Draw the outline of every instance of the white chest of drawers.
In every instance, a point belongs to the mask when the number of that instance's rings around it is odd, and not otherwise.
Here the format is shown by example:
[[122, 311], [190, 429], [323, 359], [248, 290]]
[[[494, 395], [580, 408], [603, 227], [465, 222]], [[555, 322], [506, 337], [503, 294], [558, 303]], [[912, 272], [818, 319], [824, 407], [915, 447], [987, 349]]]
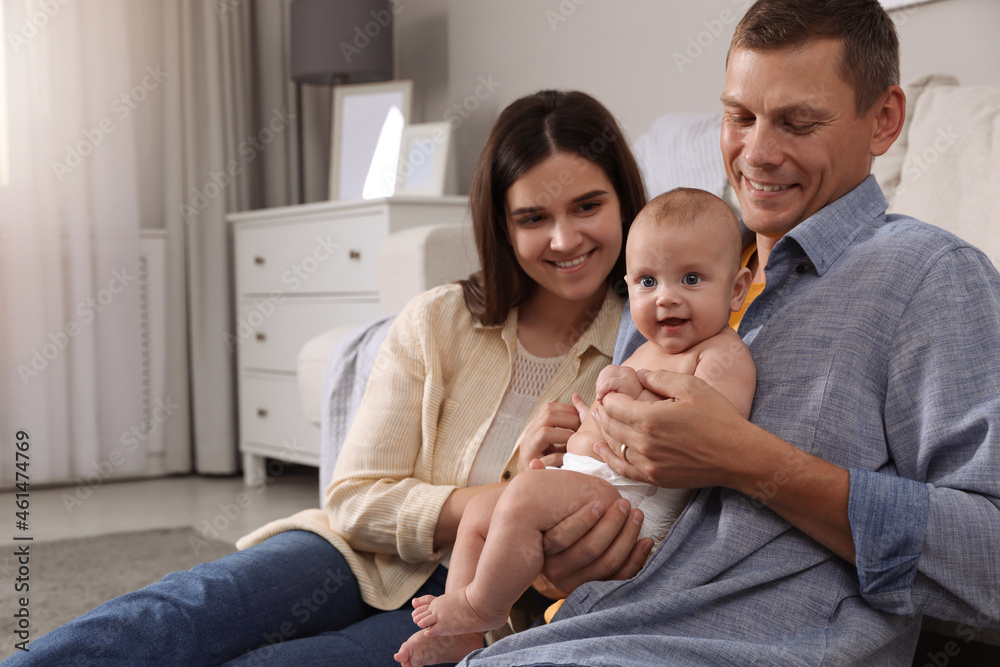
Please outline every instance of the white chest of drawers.
[[280, 470], [280, 466], [266, 466], [267, 459], [319, 466], [320, 457], [320, 428], [304, 418], [295, 377], [298, 351], [310, 339], [336, 326], [369, 322], [379, 317], [379, 247], [389, 234], [413, 227], [434, 224], [460, 224], [466, 219], [466, 197], [399, 197], [365, 201], [334, 201], [229, 214], [227, 220], [233, 224], [236, 301], [236, 321], [226, 343], [237, 350], [240, 447], [244, 461], [244, 475], [248, 484], [260, 484]]

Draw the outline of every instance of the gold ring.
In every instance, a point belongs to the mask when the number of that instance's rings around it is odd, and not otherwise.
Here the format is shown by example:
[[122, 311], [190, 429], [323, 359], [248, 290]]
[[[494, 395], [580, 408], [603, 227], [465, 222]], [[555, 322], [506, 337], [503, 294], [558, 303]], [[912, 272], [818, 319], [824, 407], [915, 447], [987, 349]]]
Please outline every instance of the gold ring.
[[620, 453], [620, 457], [628, 463], [626, 453], [627, 445], [623, 443], [621, 446]]

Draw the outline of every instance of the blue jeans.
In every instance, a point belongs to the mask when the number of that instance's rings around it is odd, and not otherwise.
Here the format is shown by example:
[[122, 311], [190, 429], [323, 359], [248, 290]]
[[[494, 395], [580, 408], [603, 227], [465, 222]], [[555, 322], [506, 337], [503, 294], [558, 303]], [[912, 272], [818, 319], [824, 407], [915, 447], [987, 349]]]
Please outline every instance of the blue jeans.
[[[114, 599], [27, 645], [31, 652], [14, 655], [2, 665], [119, 666], [154, 665], [223, 665], [240, 666], [293, 665], [398, 666], [392, 657], [402, 643], [419, 629], [411, 620], [409, 602], [398, 610], [383, 612], [363, 603], [357, 583], [345, 559], [329, 542], [311, 532], [293, 531], [277, 535], [256, 546], [182, 572], [174, 573], [143, 589]], [[447, 569], [439, 567], [416, 595], [443, 593]]]

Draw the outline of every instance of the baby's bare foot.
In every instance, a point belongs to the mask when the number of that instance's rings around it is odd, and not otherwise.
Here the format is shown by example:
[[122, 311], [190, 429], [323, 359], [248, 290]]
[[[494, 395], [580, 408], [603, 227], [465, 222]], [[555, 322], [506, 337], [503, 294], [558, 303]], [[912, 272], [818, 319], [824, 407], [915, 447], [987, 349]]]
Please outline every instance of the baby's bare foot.
[[[412, 619], [419, 627], [423, 628], [430, 627], [427, 625], [422, 625], [420, 621], [428, 617], [431, 613], [429, 609], [429, 604], [438, 596], [430, 595], [425, 595], [419, 598], [414, 598], [411, 603], [414, 609], [411, 615]], [[428, 620], [430, 624], [434, 623], [433, 617]]]
[[415, 623], [420, 627], [425, 629], [426, 636], [451, 635], [482, 632], [500, 627], [507, 621], [508, 612], [488, 613], [478, 611], [468, 598], [468, 586], [441, 596], [424, 596], [413, 601], [414, 610], [412, 616]]
[[484, 647], [482, 634], [472, 633], [449, 636], [428, 637], [422, 629], [401, 645], [399, 651], [392, 657], [404, 667], [420, 667], [442, 663], [453, 663], [459, 661], [474, 650]]

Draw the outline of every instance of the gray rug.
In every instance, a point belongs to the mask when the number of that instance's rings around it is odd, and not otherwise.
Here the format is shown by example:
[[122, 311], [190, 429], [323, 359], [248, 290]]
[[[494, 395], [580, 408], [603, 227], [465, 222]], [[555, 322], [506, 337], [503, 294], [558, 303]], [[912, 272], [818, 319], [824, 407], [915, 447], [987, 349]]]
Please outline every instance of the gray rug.
[[[17, 597], [28, 597], [31, 641], [116, 596], [144, 587], [175, 571], [189, 569], [202, 562], [210, 561], [236, 550], [230, 543], [208, 541], [190, 527], [114, 534], [104, 536], [49, 542], [19, 542], [5, 544], [0, 562], [0, 659], [17, 652], [15, 645], [20, 640], [15, 634], [18, 622], [14, 615], [19, 609]], [[29, 592], [16, 592], [19, 564], [14, 553], [22, 545], [30, 545]]]

